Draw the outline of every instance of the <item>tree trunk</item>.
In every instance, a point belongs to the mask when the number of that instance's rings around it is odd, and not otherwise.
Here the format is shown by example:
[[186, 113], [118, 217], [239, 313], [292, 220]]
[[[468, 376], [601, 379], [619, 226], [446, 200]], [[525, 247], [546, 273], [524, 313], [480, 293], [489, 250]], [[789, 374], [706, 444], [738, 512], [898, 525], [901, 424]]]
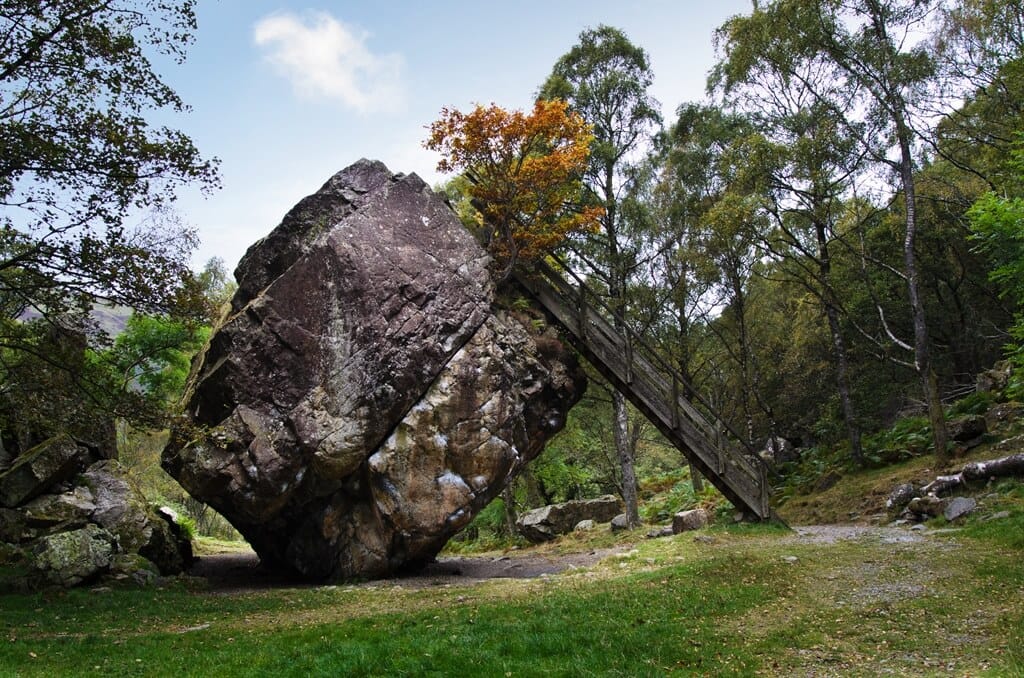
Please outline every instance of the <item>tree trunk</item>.
[[901, 151], [900, 169], [903, 186], [906, 217], [906, 229], [904, 247], [904, 262], [909, 298], [911, 304], [914, 339], [915, 367], [919, 377], [931, 427], [936, 459], [941, 463], [948, 462], [950, 457], [947, 448], [948, 435], [936, 375], [931, 364], [927, 326], [923, 302], [920, 296], [915, 246], [917, 225], [916, 216], [916, 193], [909, 136], [910, 132], [904, 121], [896, 120]]
[[1019, 453], [1002, 458], [969, 463], [957, 474], [946, 476], [938, 476], [930, 483], [921, 488], [921, 492], [925, 494], [941, 494], [960, 487], [971, 482], [983, 482], [993, 477], [1024, 476], [1024, 453]]
[[815, 228], [818, 252], [818, 266], [822, 289], [820, 297], [827, 317], [833, 348], [836, 371], [836, 384], [847, 432], [851, 447], [851, 459], [859, 466], [865, 466], [860, 432], [850, 395], [847, 355], [839, 318], [839, 308], [835, 303], [831, 280], [831, 259], [828, 244], [826, 224], [816, 219]]
[[640, 521], [638, 507], [638, 490], [634, 467], [633, 452], [629, 443], [628, 424], [628, 412], [624, 396], [619, 391], [613, 391], [613, 433], [622, 476], [622, 495], [626, 510], [627, 526], [632, 529], [640, 526]]
[[836, 366], [836, 376], [837, 388], [851, 449], [851, 459], [859, 466], [864, 466], [864, 458], [859, 427], [857, 423], [850, 393], [848, 371], [848, 364], [845, 347], [845, 343], [842, 336], [837, 309], [832, 305], [826, 303], [826, 314], [828, 318]]
[[517, 517], [515, 508], [514, 489], [515, 480], [511, 480], [502, 491], [502, 499], [504, 504], [504, 508], [506, 527], [510, 536], [516, 535], [516, 527]]

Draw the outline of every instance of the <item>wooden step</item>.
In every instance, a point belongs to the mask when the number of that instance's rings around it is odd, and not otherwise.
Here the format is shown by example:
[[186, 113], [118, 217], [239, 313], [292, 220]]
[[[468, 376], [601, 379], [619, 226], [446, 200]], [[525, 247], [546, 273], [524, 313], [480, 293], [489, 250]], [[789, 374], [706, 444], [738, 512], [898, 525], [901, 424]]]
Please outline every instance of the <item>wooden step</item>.
[[691, 403], [679, 394], [683, 379], [644, 345], [638, 336], [623, 321], [612, 322], [596, 294], [580, 282], [575, 287], [567, 282], [551, 268], [541, 264], [536, 272], [515, 274], [518, 281], [566, 332], [567, 337], [578, 351], [662, 432], [664, 436], [718, 489], [739, 509], [763, 520], [773, 518], [769, 503], [770, 489], [765, 466], [742, 453]]

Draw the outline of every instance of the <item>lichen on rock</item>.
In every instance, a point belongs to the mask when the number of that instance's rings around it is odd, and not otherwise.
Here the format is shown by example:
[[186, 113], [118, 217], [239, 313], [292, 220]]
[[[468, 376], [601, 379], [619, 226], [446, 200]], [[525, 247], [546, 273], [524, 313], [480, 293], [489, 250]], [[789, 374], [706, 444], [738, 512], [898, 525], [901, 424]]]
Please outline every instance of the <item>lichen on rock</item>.
[[565, 414], [581, 395], [586, 382], [573, 357], [548, 336], [538, 345], [538, 331], [501, 308], [487, 268], [489, 257], [460, 223], [442, 196], [436, 195], [416, 175], [393, 175], [381, 163], [363, 160], [332, 177], [317, 193], [302, 200], [273, 232], [250, 248], [236, 272], [239, 285], [230, 314], [212, 337], [190, 381], [186, 417], [174, 431], [163, 458], [164, 467], [191, 493], [223, 514], [250, 542], [266, 564], [284, 567], [318, 579], [384, 575], [429, 560], [500, 491], [564, 424]]

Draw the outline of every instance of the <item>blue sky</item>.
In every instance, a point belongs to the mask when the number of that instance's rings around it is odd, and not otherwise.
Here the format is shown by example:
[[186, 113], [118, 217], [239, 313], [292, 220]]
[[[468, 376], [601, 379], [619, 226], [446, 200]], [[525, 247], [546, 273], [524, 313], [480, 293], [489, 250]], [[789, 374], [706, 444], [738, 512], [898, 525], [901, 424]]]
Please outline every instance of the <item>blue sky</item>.
[[713, 61], [712, 31], [729, 16], [750, 11], [750, 0], [636, 0], [632, 2], [596, 0], [520, 0], [514, 3], [469, 2], [450, 0], [331, 2], [315, 6], [291, 0], [207, 0], [199, 3], [199, 30], [186, 64], [162, 69], [166, 79], [192, 107], [191, 113], [172, 122], [192, 136], [205, 155], [220, 157], [223, 188], [205, 199], [196, 191], [182, 191], [178, 207], [184, 220], [198, 228], [201, 243], [193, 258], [196, 266], [217, 255], [232, 269], [248, 246], [271, 230], [294, 203], [317, 189], [332, 174], [364, 156], [384, 161], [392, 171], [418, 174], [432, 184], [442, 179], [434, 169], [436, 158], [421, 147], [426, 127], [444, 106], [466, 109], [479, 102], [526, 109], [556, 60], [576, 43], [580, 31], [603, 23], [619, 28], [650, 54], [655, 80], [652, 92], [660, 102], [667, 122], [681, 103], [703, 98], [705, 76]]

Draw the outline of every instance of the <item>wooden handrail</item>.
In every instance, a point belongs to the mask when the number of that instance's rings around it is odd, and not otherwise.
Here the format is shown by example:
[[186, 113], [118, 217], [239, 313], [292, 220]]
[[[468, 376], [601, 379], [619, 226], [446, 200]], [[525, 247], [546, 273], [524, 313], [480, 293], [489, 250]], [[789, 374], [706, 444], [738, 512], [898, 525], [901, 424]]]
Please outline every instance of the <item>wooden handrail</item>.
[[[678, 371], [658, 354], [617, 312], [602, 301], [592, 289], [561, 262], [565, 272], [577, 283], [573, 286], [547, 264], [538, 261], [529, 275], [517, 271], [518, 279], [580, 343], [596, 367], [615, 382], [631, 400], [647, 414], [684, 454], [704, 472], [712, 482], [736, 504], [766, 519], [770, 518], [768, 468], [760, 456], [742, 454], [721, 435], [724, 428], [748, 450], [752, 449], [748, 443], [715, 414], [714, 409], [695, 392]], [[680, 386], [686, 387], [707, 410], [713, 419], [713, 424], [680, 393]]]

